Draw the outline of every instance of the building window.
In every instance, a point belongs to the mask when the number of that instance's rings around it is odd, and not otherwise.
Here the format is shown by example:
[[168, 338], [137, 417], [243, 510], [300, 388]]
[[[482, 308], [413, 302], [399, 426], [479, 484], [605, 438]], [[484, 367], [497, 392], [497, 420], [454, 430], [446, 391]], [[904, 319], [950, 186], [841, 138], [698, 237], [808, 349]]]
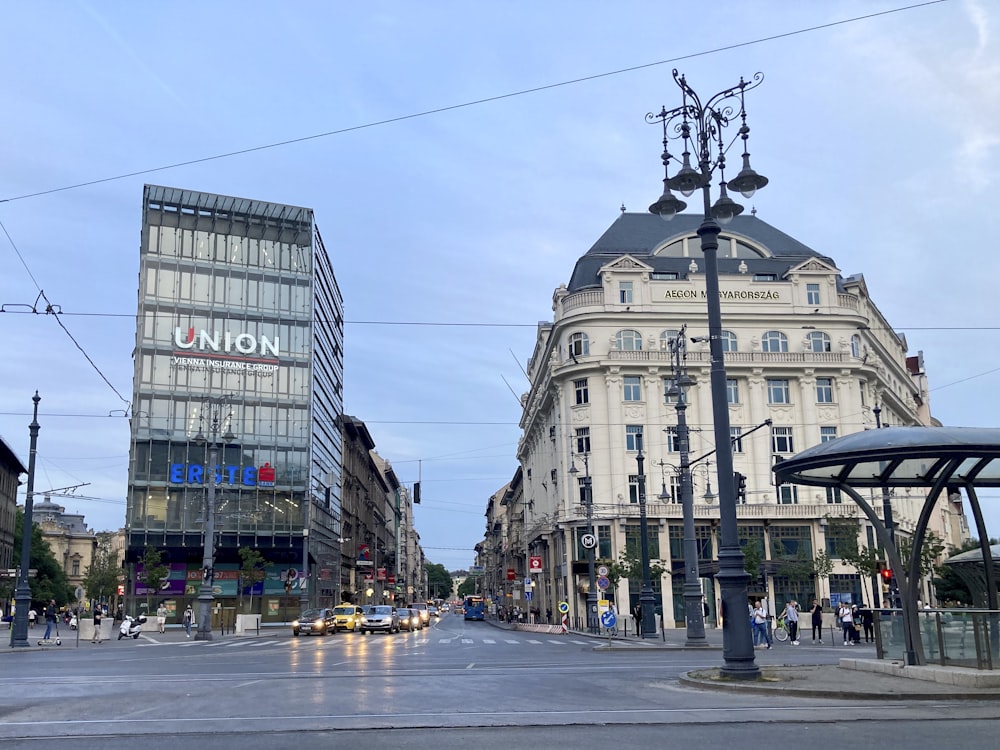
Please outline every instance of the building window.
[[72, 568], [71, 572], [71, 576], [75, 577], [80, 575], [80, 559], [73, 559], [71, 568]]
[[793, 485], [782, 485], [778, 487], [778, 504], [798, 504], [797, 487]]
[[576, 453], [582, 455], [586, 455], [591, 452], [590, 431], [589, 427], [575, 428]]
[[850, 343], [851, 353], [854, 358], [861, 358], [861, 340], [859, 335], [855, 334], [851, 338]]
[[571, 335], [569, 341], [569, 351], [571, 355], [576, 357], [585, 356], [589, 356], [589, 337], [584, 333], [578, 332]]
[[[626, 554], [633, 556], [638, 559], [641, 553], [641, 526], [638, 524], [627, 524], [624, 529], [625, 535], [625, 546]], [[659, 535], [659, 529], [657, 524], [647, 524], [647, 547], [650, 560], [660, 560]]]
[[772, 273], [755, 273], [753, 276], [753, 281], [758, 282], [777, 281], [777, 275]]
[[794, 452], [793, 444], [792, 427], [780, 427], [774, 426], [772, 429], [772, 452], [781, 454]]
[[829, 442], [837, 437], [837, 428], [834, 426], [820, 426], [820, 439], [821, 443]]
[[619, 282], [619, 300], [621, 304], [633, 304], [633, 282], [629, 281]]
[[660, 347], [661, 351], [670, 351], [674, 341], [675, 341], [679, 334], [679, 330], [672, 330], [668, 329], [661, 332], [660, 337]]
[[772, 526], [770, 530], [771, 546], [774, 558], [781, 560], [812, 560], [813, 556], [811, 530], [809, 526]]
[[727, 378], [726, 382], [727, 400], [727, 404], [740, 404], [739, 395], [738, 380], [734, 378]]
[[629, 502], [636, 505], [639, 501], [639, 475], [629, 475]]
[[730, 430], [732, 450], [735, 453], [743, 453], [744, 451], [742, 440], [742, 427], [731, 425]]
[[788, 340], [784, 333], [777, 331], [766, 331], [761, 338], [761, 348], [763, 352], [776, 353], [784, 353], [788, 352]]
[[721, 333], [720, 338], [721, 349], [723, 353], [728, 352], [738, 352], [738, 341], [735, 333], [724, 329]]
[[816, 378], [816, 399], [818, 403], [828, 404], [833, 403], [833, 382], [832, 378], [824, 378]]
[[786, 379], [767, 379], [768, 404], [790, 404], [790, 398], [789, 381]]
[[666, 450], [669, 452], [678, 452], [677, 433], [677, 427], [668, 427], [664, 430], [666, 445]]
[[643, 426], [641, 425], [626, 425], [626, 450], [635, 452], [639, 450], [642, 442]]
[[826, 500], [827, 504], [842, 504], [842, 494], [839, 488], [831, 487], [826, 487]]
[[642, 348], [642, 338], [640, 333], [635, 330], [628, 329], [616, 332], [616, 346], [619, 351], [640, 351]]
[[624, 376], [624, 401], [634, 401], [632, 402], [642, 401], [641, 388], [641, 376]]
[[[695, 524], [695, 538], [698, 560], [702, 563], [710, 563], [713, 559], [712, 528], [710, 524]], [[668, 530], [669, 549], [671, 560], [676, 561], [684, 561], [684, 549], [683, 526], [679, 524], [672, 524]]]
[[588, 380], [586, 379], [573, 380], [575, 392], [575, 403], [578, 405], [589, 404], [589, 395]]
[[825, 353], [831, 351], [831, 341], [829, 335], [824, 332], [814, 331], [808, 334], [807, 339], [809, 350], [814, 353]]
[[817, 283], [807, 283], [806, 287], [807, 299], [807, 304], [812, 305], [820, 305], [820, 285]]
[[598, 539], [598, 546], [596, 550], [596, 557], [599, 559], [611, 559], [612, 554], [611, 549], [612, 542], [611, 537], [611, 525], [599, 525], [596, 527]]

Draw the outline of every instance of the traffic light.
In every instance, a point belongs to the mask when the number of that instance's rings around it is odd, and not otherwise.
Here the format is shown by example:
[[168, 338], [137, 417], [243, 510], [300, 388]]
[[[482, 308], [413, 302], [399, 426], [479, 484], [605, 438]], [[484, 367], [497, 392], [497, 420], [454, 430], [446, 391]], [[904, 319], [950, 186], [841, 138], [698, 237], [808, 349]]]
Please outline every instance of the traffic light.
[[739, 472], [734, 472], [734, 481], [738, 502], [742, 503], [746, 503], [747, 491], [746, 481], [747, 477], [743, 474]]
[[125, 593], [125, 587], [122, 583], [117, 586], [117, 595], [122, 597]]
[[889, 593], [892, 580], [892, 570], [887, 568], [882, 568], [879, 572], [882, 584], [883, 593]]

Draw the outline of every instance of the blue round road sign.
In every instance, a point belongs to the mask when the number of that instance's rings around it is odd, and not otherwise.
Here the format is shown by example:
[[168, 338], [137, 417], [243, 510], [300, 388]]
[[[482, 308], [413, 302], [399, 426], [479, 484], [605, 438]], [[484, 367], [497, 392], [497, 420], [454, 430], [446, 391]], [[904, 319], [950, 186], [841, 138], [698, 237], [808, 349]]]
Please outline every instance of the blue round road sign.
[[604, 612], [601, 616], [601, 621], [602, 625], [606, 628], [611, 628], [615, 627], [616, 623], [616, 616], [614, 612], [610, 610]]

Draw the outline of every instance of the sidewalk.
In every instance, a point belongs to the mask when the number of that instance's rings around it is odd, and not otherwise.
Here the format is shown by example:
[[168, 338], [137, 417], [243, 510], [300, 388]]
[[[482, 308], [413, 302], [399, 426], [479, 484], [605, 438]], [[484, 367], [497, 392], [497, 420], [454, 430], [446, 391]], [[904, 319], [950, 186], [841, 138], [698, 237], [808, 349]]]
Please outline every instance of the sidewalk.
[[[761, 678], [747, 681], [721, 677], [719, 667], [691, 671], [680, 676], [680, 683], [696, 688], [749, 693], [780, 693], [804, 697], [817, 697], [853, 700], [1000, 700], [1000, 672], [936, 666], [906, 667], [897, 661], [883, 661], [858, 655], [849, 647], [827, 644], [821, 647], [843, 652], [838, 665], [760, 665]], [[622, 637], [609, 638], [605, 635], [595, 635], [585, 631], [571, 630], [570, 635], [594, 640], [594, 651], [614, 652], [651, 651], [680, 651], [705, 653], [705, 662], [722, 664], [722, 629], [706, 628], [706, 646], [686, 646], [687, 634], [685, 629], [665, 629], [654, 638]], [[768, 654], [773, 658], [787, 649], [796, 648], [787, 644], [777, 644]], [[507, 630], [518, 630], [516, 625], [488, 620], [493, 626]]]

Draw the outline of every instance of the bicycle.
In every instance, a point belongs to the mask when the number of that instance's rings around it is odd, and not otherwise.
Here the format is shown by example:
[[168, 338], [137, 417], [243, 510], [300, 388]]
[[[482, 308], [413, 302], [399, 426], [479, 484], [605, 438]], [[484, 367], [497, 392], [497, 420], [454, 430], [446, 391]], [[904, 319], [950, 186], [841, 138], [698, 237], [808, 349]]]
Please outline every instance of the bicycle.
[[773, 636], [777, 641], [784, 642], [788, 640], [789, 636], [789, 632], [787, 626], [785, 617], [780, 617], [775, 620], [776, 623], [773, 630]]

